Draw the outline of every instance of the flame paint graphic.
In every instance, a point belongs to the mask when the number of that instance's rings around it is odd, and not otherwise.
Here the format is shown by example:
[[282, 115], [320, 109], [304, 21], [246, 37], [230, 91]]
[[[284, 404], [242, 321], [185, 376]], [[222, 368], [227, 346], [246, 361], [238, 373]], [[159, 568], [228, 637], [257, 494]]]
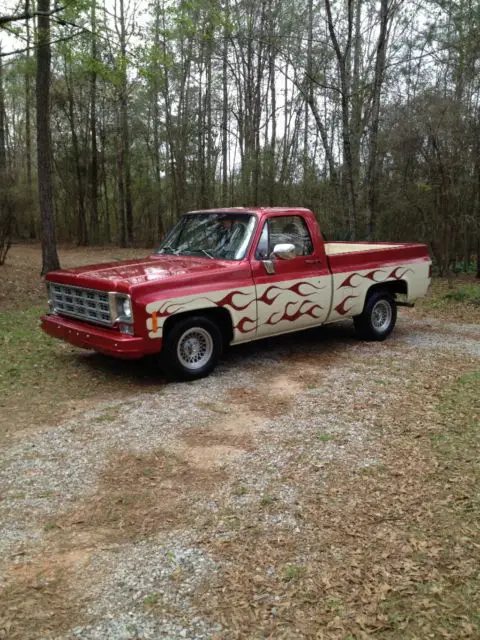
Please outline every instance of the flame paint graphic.
[[[262, 302], [270, 306], [273, 304], [278, 297], [284, 290], [279, 287], [273, 285], [269, 287], [264, 291], [264, 292], [258, 299], [259, 302]], [[271, 291], [275, 291], [276, 290], [280, 293], [278, 293], [270, 298], [268, 295]]]
[[[241, 311], [247, 308], [251, 304], [256, 300], [251, 294], [236, 290], [231, 292], [227, 294], [221, 299], [217, 301], [207, 296], [202, 296], [196, 299], [198, 301], [203, 300], [207, 301], [213, 305], [220, 307], [226, 307], [230, 306], [237, 311]], [[239, 304], [239, 302], [235, 303], [233, 299], [236, 295], [247, 296], [250, 298], [247, 302]]]
[[337, 313], [341, 315], [345, 315], [351, 309], [353, 305], [348, 308], [349, 309], [345, 308], [345, 305], [348, 300], [351, 299], [357, 298], [359, 296], [349, 295], [340, 303], [335, 307], [335, 311], [337, 311]]
[[[218, 306], [229, 306], [238, 311], [246, 309], [253, 301], [250, 294], [239, 291], [233, 291], [224, 296], [221, 300], [217, 301], [210, 300]], [[245, 304], [234, 303], [233, 298], [238, 295], [239, 296], [247, 296], [251, 299]]]
[[[326, 286], [306, 281], [301, 281], [287, 287], [283, 287], [276, 285], [269, 286], [257, 300], [253, 295], [239, 290], [231, 291], [218, 301], [207, 296], [203, 296], [197, 300], [204, 300], [218, 307], [230, 307], [236, 311], [243, 311], [253, 303], [257, 302], [271, 306], [283, 293], [291, 292], [302, 298], [312, 295], [317, 291], [323, 290]], [[309, 316], [315, 319], [320, 318], [323, 307], [313, 300], [308, 299], [304, 300], [296, 300], [287, 302], [283, 311], [275, 311], [264, 324], [275, 325], [283, 321], [293, 322], [304, 316]], [[184, 309], [185, 305], [166, 300], [156, 313], [159, 319], [167, 317]], [[257, 320], [244, 315], [233, 328], [244, 335], [257, 329]], [[244, 301], [240, 302], [236, 296], [244, 296]]]
[[173, 303], [170, 301], [165, 301], [157, 312], [157, 317], [162, 318], [167, 317], [172, 314], [178, 312], [183, 309], [184, 305], [177, 303]]
[[378, 273], [385, 273], [384, 269], [375, 269], [364, 275], [356, 272], [349, 275], [338, 287], [338, 289], [345, 287], [350, 287], [355, 288], [359, 286], [360, 282], [356, 284], [352, 284], [352, 279], [356, 276], [366, 279], [370, 279], [374, 282], [381, 282], [381, 280], [377, 280], [375, 274]]
[[[298, 282], [300, 283], [296, 283], [288, 288], [288, 290], [293, 291], [299, 295], [304, 296], [310, 295], [311, 294], [316, 290], [322, 290], [326, 287], [324, 285], [320, 286], [317, 286], [309, 282]], [[302, 293], [300, 289], [303, 286], [311, 287], [312, 291], [306, 293]]]
[[[234, 329], [238, 330], [241, 333], [245, 334], [255, 330], [256, 328], [256, 321], [248, 317], [244, 317], [235, 325]], [[245, 325], [247, 324], [250, 323], [254, 326], [250, 328], [246, 328]]]
[[[343, 287], [348, 287], [357, 288], [362, 283], [353, 284], [352, 281], [355, 276], [365, 279], [368, 279], [377, 283], [382, 282], [386, 282], [391, 279], [400, 280], [408, 273], [414, 270], [400, 266], [394, 269], [387, 275], [381, 279], [377, 279], [376, 274], [384, 274], [386, 273], [384, 269], [375, 269], [364, 275], [356, 272], [349, 275], [344, 280], [337, 288], [337, 291]], [[350, 305], [348, 308], [345, 306], [348, 300], [358, 297], [350, 295], [340, 302], [334, 309], [340, 315], [344, 315], [352, 309], [353, 305]]]
[[371, 271], [363, 277], [371, 280], [375, 282], [380, 282], [380, 280], [376, 280], [375, 278], [375, 274], [378, 273], [382, 273], [386, 272], [382, 269], [376, 269]]
[[351, 287], [355, 288], [359, 285], [353, 285], [351, 281], [355, 276], [363, 277], [361, 275], [361, 274], [356, 273], [352, 273], [338, 286], [338, 290], [339, 289], [343, 287]]
[[401, 274], [397, 274], [397, 270], [398, 271], [404, 267], [399, 266], [401, 267], [397, 267], [389, 274], [388, 278], [392, 278], [396, 280], [399, 280], [403, 278], [407, 273], [412, 272], [413, 274], [413, 270], [409, 268], [405, 269]]
[[[280, 287], [276, 285], [270, 285], [257, 300], [271, 306], [280, 295], [285, 292], [291, 291], [300, 296], [305, 297], [317, 291], [323, 290], [326, 286], [317, 286], [309, 282], [302, 281], [294, 284], [289, 287]], [[304, 292], [300, 291], [302, 287], [310, 287], [309, 291]], [[268, 296], [272, 291], [279, 291], [274, 296]]]
[[[315, 319], [321, 317], [314, 312], [323, 308], [311, 300], [304, 300], [297, 309], [294, 313], [289, 313], [289, 308], [293, 305], [298, 305], [299, 303], [295, 301], [288, 302], [282, 315], [278, 319], [274, 320], [274, 317], [283, 312], [280, 311], [274, 312], [267, 320], [264, 324], [275, 325], [282, 321], [287, 321], [291, 322], [296, 320], [303, 316], [308, 315]], [[305, 305], [313, 305], [308, 308], [304, 310]]]

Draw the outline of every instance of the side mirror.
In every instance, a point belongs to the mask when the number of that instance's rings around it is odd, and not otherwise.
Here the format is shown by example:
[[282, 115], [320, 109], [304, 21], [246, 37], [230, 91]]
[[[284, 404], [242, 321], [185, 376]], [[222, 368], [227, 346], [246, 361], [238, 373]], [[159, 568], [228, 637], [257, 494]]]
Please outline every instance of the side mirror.
[[296, 249], [294, 245], [290, 243], [279, 244], [275, 245], [272, 253], [272, 257], [284, 260], [288, 260], [292, 259], [296, 257]]

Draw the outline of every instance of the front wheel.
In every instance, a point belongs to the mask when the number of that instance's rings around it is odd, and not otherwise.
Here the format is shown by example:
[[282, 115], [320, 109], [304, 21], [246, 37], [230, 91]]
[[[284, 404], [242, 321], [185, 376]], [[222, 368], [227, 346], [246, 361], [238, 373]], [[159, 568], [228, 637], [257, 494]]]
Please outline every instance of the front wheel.
[[161, 355], [161, 365], [168, 377], [175, 379], [192, 380], [207, 376], [215, 367], [220, 357], [222, 349], [222, 335], [217, 325], [211, 320], [204, 316], [196, 316], [179, 320], [167, 333]]
[[397, 308], [395, 300], [390, 293], [380, 291], [370, 295], [367, 300], [362, 314], [354, 318], [355, 329], [359, 337], [366, 340], [381, 341], [390, 335], [395, 326], [397, 317]]

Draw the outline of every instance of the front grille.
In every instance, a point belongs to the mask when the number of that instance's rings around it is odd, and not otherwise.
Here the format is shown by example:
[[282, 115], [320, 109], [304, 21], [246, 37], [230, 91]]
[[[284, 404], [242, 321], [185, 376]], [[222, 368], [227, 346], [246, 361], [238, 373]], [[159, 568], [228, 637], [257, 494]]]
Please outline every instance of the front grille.
[[113, 325], [110, 308], [109, 294], [106, 292], [71, 286], [54, 283], [51, 282], [49, 292], [51, 304], [55, 313], [80, 319], [97, 324], [108, 325]]

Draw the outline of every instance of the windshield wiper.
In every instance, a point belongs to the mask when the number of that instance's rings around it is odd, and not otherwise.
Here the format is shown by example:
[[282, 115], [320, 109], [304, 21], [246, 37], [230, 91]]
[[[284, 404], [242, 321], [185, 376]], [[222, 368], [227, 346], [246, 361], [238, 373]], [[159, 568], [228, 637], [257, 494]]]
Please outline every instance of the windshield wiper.
[[166, 245], [159, 250], [163, 253], [171, 253], [174, 255], [178, 255], [178, 253], [176, 249], [170, 245]]
[[204, 249], [198, 248], [191, 248], [187, 250], [193, 252], [199, 252], [204, 254], [211, 259], [214, 259], [214, 256]]

